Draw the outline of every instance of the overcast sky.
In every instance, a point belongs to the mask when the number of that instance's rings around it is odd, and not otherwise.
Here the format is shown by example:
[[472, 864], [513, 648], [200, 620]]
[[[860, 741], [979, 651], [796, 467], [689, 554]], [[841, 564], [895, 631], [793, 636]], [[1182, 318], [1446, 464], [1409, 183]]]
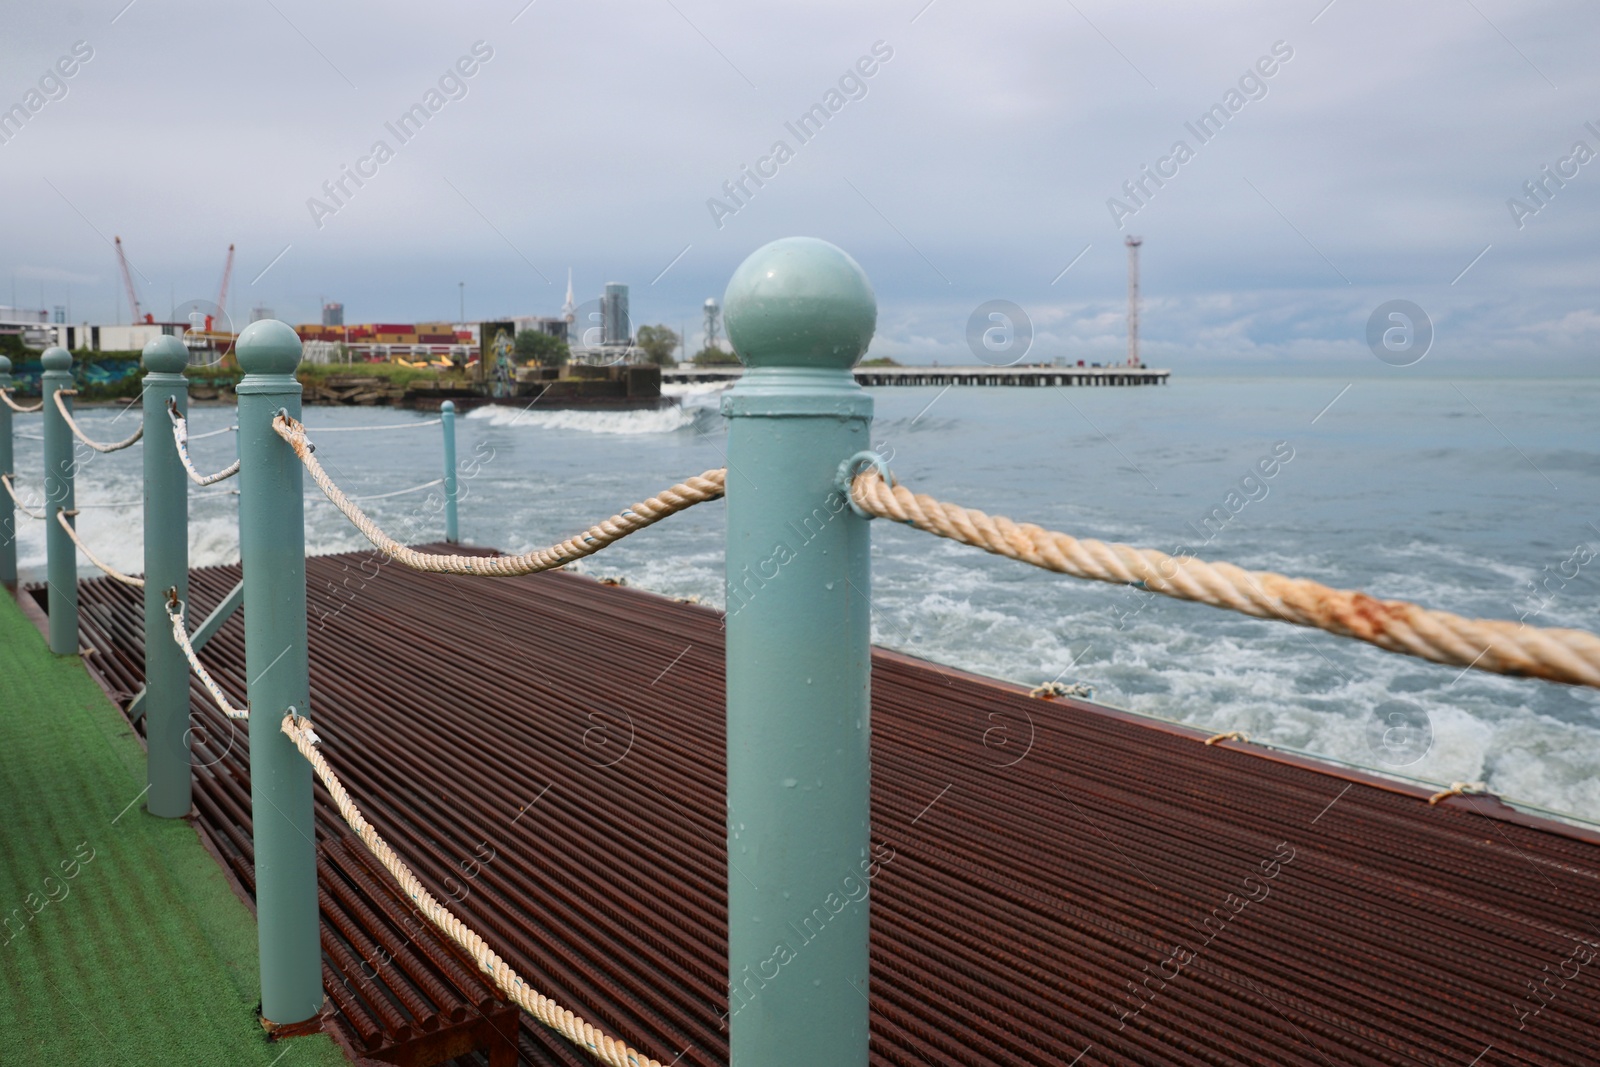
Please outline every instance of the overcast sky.
[[[74, 321], [128, 320], [110, 238], [123, 237], [144, 305], [165, 318], [174, 302], [215, 298], [228, 243], [239, 247], [228, 310], [240, 321], [259, 303], [290, 322], [315, 321], [320, 297], [345, 303], [347, 322], [455, 319], [462, 281], [468, 319], [558, 312], [570, 266], [581, 302], [612, 280], [631, 284], [634, 323], [691, 324], [748, 252], [781, 235], [819, 235], [854, 254], [873, 280], [881, 309], [873, 353], [910, 361], [973, 362], [965, 336], [974, 307], [995, 298], [1022, 306], [1036, 331], [1029, 359], [1120, 359], [1124, 347], [1125, 235], [1143, 236], [1145, 361], [1181, 369], [1384, 370], [1368, 349], [1367, 320], [1386, 300], [1412, 300], [1431, 318], [1437, 337], [1420, 371], [1589, 373], [1600, 336], [1600, 160], [1580, 161], [1576, 143], [1600, 154], [1600, 6], [1520, 0], [1145, 3], [807, 0], [797, 4], [648, 0], [350, 4], [323, 0], [109, 0], [8, 6], [0, 49], [0, 107], [22, 104], [0, 128], [4, 267], [23, 306], [70, 303]], [[1123, 189], [1148, 167], [1170, 175], [1132, 198]], [[789, 129], [816, 104], [829, 116], [821, 129]], [[1221, 130], [1189, 129], [1217, 104]], [[747, 168], [768, 175], [728, 196]], [[421, 128], [398, 126], [415, 104]]]

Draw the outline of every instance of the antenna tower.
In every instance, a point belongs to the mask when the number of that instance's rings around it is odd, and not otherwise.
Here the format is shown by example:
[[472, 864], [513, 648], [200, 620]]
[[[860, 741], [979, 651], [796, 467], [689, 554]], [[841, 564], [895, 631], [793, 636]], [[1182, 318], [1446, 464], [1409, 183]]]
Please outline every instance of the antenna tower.
[[1127, 366], [1138, 367], [1142, 366], [1139, 354], [1139, 249], [1142, 244], [1142, 238], [1135, 236], [1129, 236], [1124, 240], [1128, 250], [1128, 349]]

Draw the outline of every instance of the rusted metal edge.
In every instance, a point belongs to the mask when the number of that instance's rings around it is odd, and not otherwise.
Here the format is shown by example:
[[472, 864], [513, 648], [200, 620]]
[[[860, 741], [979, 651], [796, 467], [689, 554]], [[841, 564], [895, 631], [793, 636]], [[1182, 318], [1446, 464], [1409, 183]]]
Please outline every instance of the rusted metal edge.
[[[1210, 746], [1321, 774], [1336, 780], [1359, 784], [1426, 803], [1440, 790], [1305, 754], [1278, 749], [1263, 743], [1222, 740]], [[1439, 802], [1437, 806], [1464, 808], [1487, 818], [1546, 832], [1590, 844], [1600, 845], [1600, 831], [1515, 807], [1493, 794], [1454, 795]], [[1056, 698], [1047, 702], [1084, 713], [1204, 743], [1215, 735], [1213, 731], [1076, 698]], [[874, 646], [874, 656], [1027, 696], [1029, 689], [1019, 684], [971, 672], [910, 654]]]

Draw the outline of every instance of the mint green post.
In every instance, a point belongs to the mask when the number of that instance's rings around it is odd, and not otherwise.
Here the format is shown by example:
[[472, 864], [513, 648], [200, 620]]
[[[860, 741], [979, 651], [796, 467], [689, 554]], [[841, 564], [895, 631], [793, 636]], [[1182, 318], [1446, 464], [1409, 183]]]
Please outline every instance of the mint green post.
[[446, 507], [446, 540], [451, 543], [459, 543], [459, 533], [457, 495], [458, 490], [455, 428], [455, 406], [452, 400], [445, 400], [440, 408], [443, 436], [444, 458], [444, 484]]
[[[17, 579], [16, 522], [15, 509], [9, 494], [0, 493], [0, 583], [14, 588]], [[0, 402], [0, 473], [11, 474], [15, 485], [12, 414], [10, 407]], [[10, 360], [0, 355], [0, 390], [9, 389], [13, 385]]]
[[191, 809], [191, 779], [188, 722], [189, 712], [189, 664], [172, 636], [167, 609], [169, 594], [186, 603], [188, 598], [188, 479], [177, 452], [168, 405], [186, 417], [188, 404], [187, 349], [177, 337], [168, 335], [154, 339], [143, 348], [143, 403], [145, 692], [143, 704], [147, 734], [147, 811], [162, 818], [184, 818]]
[[866, 350], [877, 319], [874, 293], [861, 267], [841, 249], [814, 238], [787, 238], [757, 250], [734, 272], [723, 302], [729, 338], [747, 370], [721, 407], [728, 418], [726, 668], [730, 1067], [865, 1067], [868, 1058], [869, 808], [870, 575], [868, 526], [837, 487], [841, 465], [869, 446], [872, 403], [849, 370]]
[[[45, 496], [49, 647], [57, 655], [75, 654], [79, 651], [76, 546], [57, 518], [58, 512], [75, 510], [74, 474], [75, 468], [73, 434], [54, 402], [54, 395], [58, 390], [74, 388], [71, 353], [60, 347], [51, 347], [42, 354], [41, 394], [43, 399], [43, 449], [45, 469]], [[69, 411], [73, 403], [70, 397], [63, 400]]]
[[238, 384], [239, 516], [244, 588], [252, 801], [263, 1020], [268, 1029], [307, 1021], [321, 1009], [323, 997], [314, 839], [312, 768], [280, 729], [289, 708], [309, 716], [303, 484], [302, 463], [271, 426], [280, 410], [298, 419], [301, 414], [301, 387], [294, 376], [303, 351], [298, 336], [286, 323], [269, 319], [250, 323], [238, 337], [235, 351], [245, 378]]

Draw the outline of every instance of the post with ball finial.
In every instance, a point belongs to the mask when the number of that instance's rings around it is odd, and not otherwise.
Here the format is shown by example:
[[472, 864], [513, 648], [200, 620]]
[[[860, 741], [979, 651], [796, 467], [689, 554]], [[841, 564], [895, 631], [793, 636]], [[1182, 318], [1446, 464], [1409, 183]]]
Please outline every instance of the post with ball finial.
[[303, 352], [296, 332], [284, 322], [268, 319], [251, 323], [238, 337], [235, 349], [244, 377], [237, 387], [240, 470], [239, 520], [244, 589], [252, 803], [263, 1024], [272, 1029], [309, 1020], [321, 1010], [323, 997], [313, 818], [312, 769], [280, 727], [291, 707], [300, 717], [309, 715], [303, 483], [303, 467], [291, 447], [275, 431], [272, 423], [280, 412], [300, 418], [302, 388], [294, 376]]
[[[0, 493], [0, 584], [13, 588], [17, 580], [16, 523], [15, 509], [10, 494]], [[15, 471], [13, 445], [12, 411], [8, 405], [0, 402], [0, 473], [10, 475], [15, 486]], [[12, 366], [8, 358], [0, 356], [0, 391], [10, 390], [13, 384], [11, 373]]]
[[[71, 354], [62, 347], [51, 347], [41, 355], [42, 432], [45, 469], [45, 519], [46, 523], [48, 636], [50, 650], [57, 655], [70, 655], [79, 652], [78, 626], [77, 549], [69, 532], [62, 527], [59, 512], [75, 512], [75, 460], [73, 435], [54, 399], [57, 391], [74, 389]], [[66, 396], [62, 401], [70, 411], [72, 400]], [[70, 513], [66, 522], [76, 525]]]
[[445, 400], [440, 407], [443, 437], [444, 489], [446, 524], [446, 540], [451, 543], [459, 543], [458, 489], [455, 424], [456, 408], [453, 401]]
[[849, 506], [843, 475], [868, 447], [873, 403], [850, 372], [875, 330], [876, 299], [862, 268], [841, 249], [818, 239], [788, 237], [756, 250], [733, 274], [724, 300], [726, 334], [747, 370], [721, 406], [728, 418], [726, 648], [730, 1063], [735, 1067], [866, 1066], [868, 1059], [868, 886], [879, 865], [869, 839], [869, 748], [870, 590], [868, 522]]
[[173, 638], [167, 609], [170, 601], [188, 602], [188, 480], [178, 453], [172, 429], [172, 413], [188, 416], [187, 349], [177, 337], [165, 334], [150, 341], [142, 350], [143, 378], [144, 550], [145, 691], [143, 705], [146, 725], [148, 794], [145, 807], [154, 816], [179, 819], [189, 815], [192, 800], [189, 743], [189, 666]]

